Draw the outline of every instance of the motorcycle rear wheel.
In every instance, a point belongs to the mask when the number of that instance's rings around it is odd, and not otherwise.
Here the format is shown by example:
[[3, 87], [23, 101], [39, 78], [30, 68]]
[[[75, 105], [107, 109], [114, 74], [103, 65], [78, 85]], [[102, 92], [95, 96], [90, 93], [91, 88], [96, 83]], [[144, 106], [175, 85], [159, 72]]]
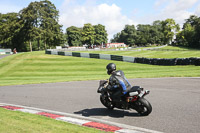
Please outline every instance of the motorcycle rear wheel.
[[111, 102], [107, 97], [103, 97], [101, 94], [100, 99], [101, 102], [107, 109], [112, 110], [113, 110], [114, 106]]
[[150, 114], [152, 111], [152, 107], [150, 103], [144, 98], [140, 98], [136, 103], [136, 108], [135, 108], [138, 113], [142, 116], [146, 116]]

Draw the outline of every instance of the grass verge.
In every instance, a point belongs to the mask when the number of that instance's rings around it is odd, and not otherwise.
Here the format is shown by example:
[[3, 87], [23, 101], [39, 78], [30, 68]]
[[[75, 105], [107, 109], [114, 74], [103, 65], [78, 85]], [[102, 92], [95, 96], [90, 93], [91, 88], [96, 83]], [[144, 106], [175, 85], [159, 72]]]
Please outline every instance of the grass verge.
[[106, 79], [110, 77], [106, 73], [106, 68], [105, 68], [108, 63], [112, 62], [116, 64], [118, 70], [123, 70], [127, 78], [144, 78], [167, 77], [200, 77], [200, 66], [195, 66], [191, 65], [185, 66], [161, 66], [142, 64], [114, 61], [97, 59], [87, 58], [74, 57], [55, 55], [50, 55], [44, 54], [44, 50], [39, 52], [30, 52], [13, 55], [8, 56], [0, 60], [0, 86], [8, 85], [31, 84], [39, 83], [58, 82], [72, 81], [91, 80], [95, 80]]
[[103, 131], [101, 131], [96, 129], [80, 126], [64, 122], [55, 120], [53, 119], [38, 115], [20, 112], [16, 111], [12, 111], [1, 108], [0, 109], [0, 132], [5, 133], [3, 132], [10, 133], [26, 133], [24, 132], [31, 133], [64, 133], [62, 132], [69, 133], [99, 133]]
[[108, 54], [116, 55], [129, 56], [138, 57], [155, 58], [183, 58], [196, 57], [200, 57], [200, 50], [191, 49], [187, 48], [179, 47], [170, 46], [166, 46], [166, 47], [158, 49], [159, 50], [151, 50], [135, 51], [104, 51], [80, 51], [82, 52], [89, 53], [87, 52], [91, 53]]

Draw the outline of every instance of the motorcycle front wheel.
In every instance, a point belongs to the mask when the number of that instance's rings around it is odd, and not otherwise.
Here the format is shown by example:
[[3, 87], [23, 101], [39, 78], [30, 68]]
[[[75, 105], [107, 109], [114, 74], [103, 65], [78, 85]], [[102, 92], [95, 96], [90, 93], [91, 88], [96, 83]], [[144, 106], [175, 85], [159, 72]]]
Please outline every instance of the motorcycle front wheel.
[[140, 98], [135, 104], [135, 109], [141, 116], [145, 116], [149, 115], [152, 111], [152, 107], [150, 103], [144, 98]]
[[107, 108], [111, 110], [115, 107], [114, 106], [110, 100], [108, 99], [109, 98], [101, 95], [100, 98], [101, 103]]

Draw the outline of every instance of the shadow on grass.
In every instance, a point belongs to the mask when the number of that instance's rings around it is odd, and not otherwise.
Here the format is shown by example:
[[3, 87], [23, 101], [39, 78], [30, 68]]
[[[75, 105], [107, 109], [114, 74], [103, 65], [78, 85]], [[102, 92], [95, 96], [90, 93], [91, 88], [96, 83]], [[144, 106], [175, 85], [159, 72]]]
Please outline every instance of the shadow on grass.
[[139, 117], [143, 117], [141, 116], [136, 112], [133, 112], [131, 109], [129, 113], [129, 110], [116, 110], [118, 109], [111, 110], [104, 108], [93, 108], [91, 109], [84, 109], [73, 113], [78, 114], [82, 114], [80, 115], [88, 117], [91, 116], [107, 116], [117, 118], [121, 118], [126, 116]]

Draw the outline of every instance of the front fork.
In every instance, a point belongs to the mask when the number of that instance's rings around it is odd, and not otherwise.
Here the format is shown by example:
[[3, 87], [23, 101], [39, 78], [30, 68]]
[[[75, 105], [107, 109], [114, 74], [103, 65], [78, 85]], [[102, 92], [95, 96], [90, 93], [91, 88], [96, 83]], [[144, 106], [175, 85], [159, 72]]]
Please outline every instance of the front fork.
[[104, 93], [104, 97], [108, 96], [107, 97], [110, 102], [112, 102], [112, 100], [110, 96], [109, 92], [105, 92], [107, 93], [105, 95]]

